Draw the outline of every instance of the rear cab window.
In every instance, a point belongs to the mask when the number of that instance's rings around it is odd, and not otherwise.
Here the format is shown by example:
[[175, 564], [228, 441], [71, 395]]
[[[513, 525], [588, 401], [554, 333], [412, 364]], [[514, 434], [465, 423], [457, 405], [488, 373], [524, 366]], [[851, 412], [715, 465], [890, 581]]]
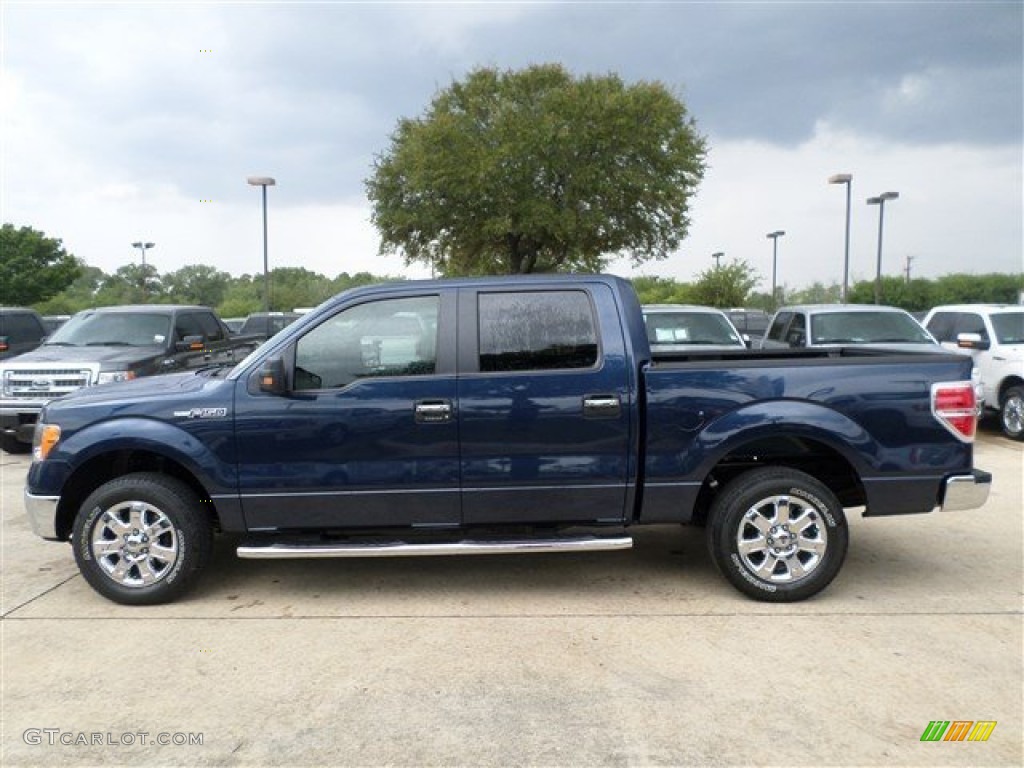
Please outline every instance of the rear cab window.
[[478, 317], [479, 339], [478, 362], [480, 372], [517, 372], [592, 368], [597, 365], [599, 354], [597, 325], [592, 304], [587, 292], [578, 290], [551, 290], [528, 292], [481, 292], [478, 296]]

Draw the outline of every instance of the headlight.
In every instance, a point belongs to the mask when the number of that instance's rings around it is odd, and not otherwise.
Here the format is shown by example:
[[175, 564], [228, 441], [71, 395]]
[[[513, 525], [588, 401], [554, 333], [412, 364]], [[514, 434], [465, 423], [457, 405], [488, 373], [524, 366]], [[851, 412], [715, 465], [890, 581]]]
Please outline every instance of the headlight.
[[34, 460], [39, 461], [45, 460], [60, 438], [61, 430], [58, 425], [39, 422], [36, 425], [33, 437], [33, 456]]
[[126, 370], [114, 371], [100, 372], [98, 377], [97, 384], [102, 384], [125, 381], [131, 380], [137, 377], [135, 371]]

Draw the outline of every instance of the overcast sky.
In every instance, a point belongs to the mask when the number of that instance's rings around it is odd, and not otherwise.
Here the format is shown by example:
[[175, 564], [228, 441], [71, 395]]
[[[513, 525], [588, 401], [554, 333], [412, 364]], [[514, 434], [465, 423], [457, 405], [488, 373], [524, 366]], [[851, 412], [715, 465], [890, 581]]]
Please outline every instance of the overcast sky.
[[131, 241], [154, 241], [146, 260], [164, 273], [196, 262], [237, 274], [262, 272], [260, 189], [245, 184], [251, 174], [277, 178], [268, 195], [270, 266], [305, 267], [333, 277], [341, 271], [420, 276], [426, 272], [380, 256], [363, 184], [400, 118], [421, 116], [435, 93], [477, 66], [516, 67], [558, 61], [577, 74], [615, 72], [628, 81], [659, 80], [681, 96], [709, 144], [708, 169], [692, 210], [693, 227], [676, 255], [637, 268], [614, 262], [609, 271], [690, 279], [713, 264], [712, 252], [747, 261], [770, 287], [772, 252], [766, 233], [780, 228], [778, 282], [793, 287], [842, 281], [845, 188], [826, 183], [832, 173], [853, 173], [851, 280], [874, 278], [879, 212], [864, 199], [891, 190], [901, 197], [885, 206], [883, 273], [900, 274], [909, 255], [914, 276], [1023, 270], [1024, 2], [1011, 2], [541, 3], [25, 3], [6, 0], [2, 6], [2, 221], [43, 230], [87, 263], [109, 272], [140, 258]]

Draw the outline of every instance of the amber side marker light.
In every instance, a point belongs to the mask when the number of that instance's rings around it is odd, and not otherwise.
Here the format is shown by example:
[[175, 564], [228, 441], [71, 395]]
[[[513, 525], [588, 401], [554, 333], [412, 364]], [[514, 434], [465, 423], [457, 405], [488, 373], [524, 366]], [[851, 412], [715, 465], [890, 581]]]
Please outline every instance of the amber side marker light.
[[51, 424], [42, 424], [37, 426], [33, 442], [33, 455], [35, 459], [40, 461], [46, 459], [49, 454], [60, 439], [61, 430], [59, 426]]

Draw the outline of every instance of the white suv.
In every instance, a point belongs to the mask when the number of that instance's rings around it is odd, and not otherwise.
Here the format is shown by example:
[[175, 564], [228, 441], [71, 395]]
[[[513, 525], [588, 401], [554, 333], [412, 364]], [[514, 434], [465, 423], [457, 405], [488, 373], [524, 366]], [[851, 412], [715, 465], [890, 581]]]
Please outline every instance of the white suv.
[[999, 411], [1003, 433], [1013, 439], [1024, 440], [1024, 306], [966, 304], [940, 306], [932, 309], [925, 318], [924, 325], [944, 347], [970, 353], [980, 374], [985, 408]]

